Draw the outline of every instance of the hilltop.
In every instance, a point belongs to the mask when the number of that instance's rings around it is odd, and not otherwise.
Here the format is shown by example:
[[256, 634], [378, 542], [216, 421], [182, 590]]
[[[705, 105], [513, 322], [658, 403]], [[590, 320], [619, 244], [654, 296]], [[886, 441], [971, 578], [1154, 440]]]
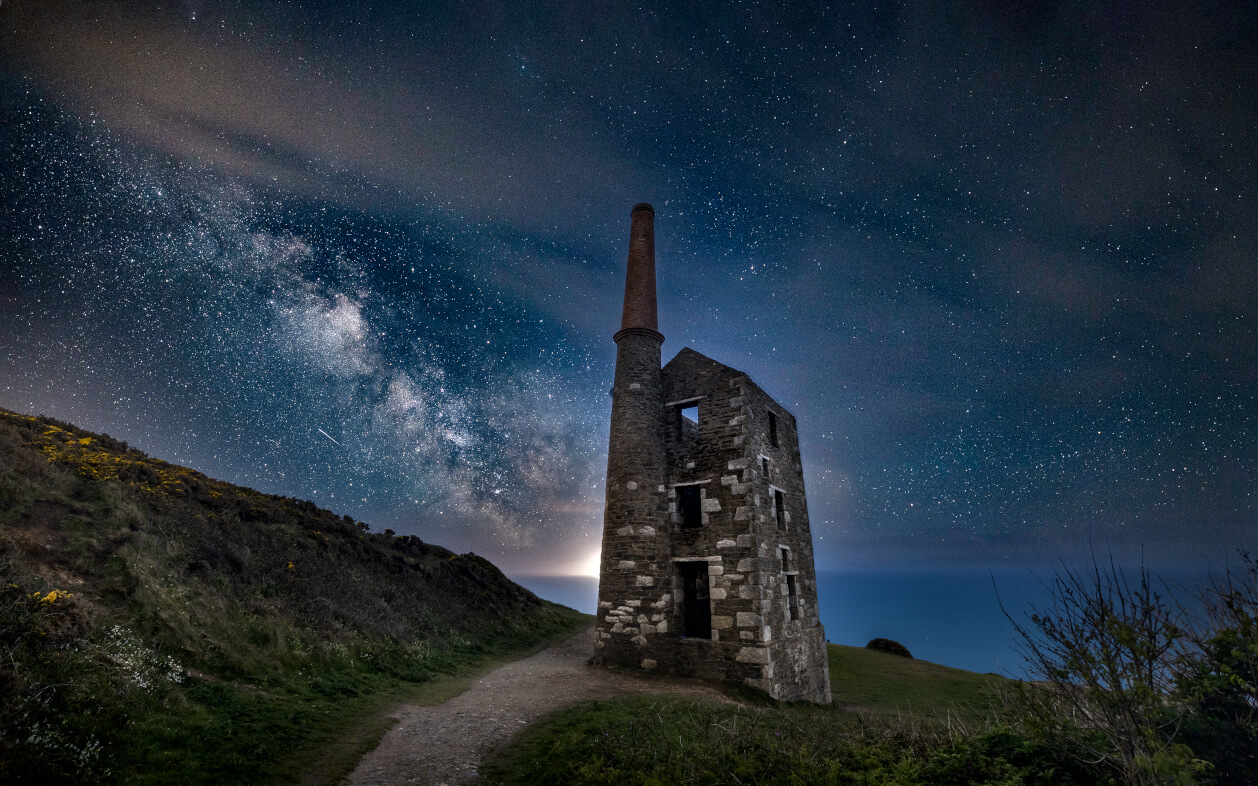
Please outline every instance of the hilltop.
[[459, 554], [410, 536], [371, 532], [366, 524], [296, 499], [263, 494], [154, 458], [120, 441], [51, 419], [0, 410], [0, 761], [0, 781], [268, 782], [292, 780], [296, 760], [334, 781], [378, 736], [380, 707], [413, 695], [420, 685], [567, 634], [585, 621], [577, 612], [540, 600], [476, 554]]

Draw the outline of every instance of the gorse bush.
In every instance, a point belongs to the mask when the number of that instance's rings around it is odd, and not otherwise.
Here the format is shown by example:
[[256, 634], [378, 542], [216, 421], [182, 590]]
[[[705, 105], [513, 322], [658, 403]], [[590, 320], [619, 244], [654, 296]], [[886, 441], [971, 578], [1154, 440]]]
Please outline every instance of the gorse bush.
[[48, 588], [36, 578], [21, 574], [9, 560], [0, 562], [0, 782], [16, 783], [37, 778], [44, 783], [98, 781], [110, 776], [108, 749], [118, 742], [120, 729], [130, 710], [145, 699], [136, 693], [150, 693], [160, 686], [162, 675], [149, 672], [142, 653], [122, 649], [134, 641], [118, 628], [110, 638], [93, 629], [75, 595], [62, 590]]
[[910, 651], [902, 644], [896, 641], [884, 638], [873, 638], [866, 644], [866, 648], [880, 651], [908, 658], [912, 658]]
[[476, 554], [459, 555], [415, 538], [370, 532], [366, 525], [298, 500], [259, 494], [150, 457], [118, 441], [53, 420], [0, 411], [0, 698], [0, 782], [260, 782], [285, 778], [284, 762], [318, 733], [336, 738], [337, 726], [375, 707], [372, 699], [459, 669], [486, 656], [525, 646], [580, 625], [580, 615], [537, 599]]

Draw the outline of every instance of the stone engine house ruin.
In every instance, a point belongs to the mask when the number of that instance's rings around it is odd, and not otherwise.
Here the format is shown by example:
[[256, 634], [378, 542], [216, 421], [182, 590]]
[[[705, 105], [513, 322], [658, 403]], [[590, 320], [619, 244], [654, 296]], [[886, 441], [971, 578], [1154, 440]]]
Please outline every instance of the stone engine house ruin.
[[613, 338], [617, 344], [594, 662], [619, 667], [662, 671], [713, 680], [733, 679], [761, 689], [780, 700], [831, 701], [824, 632], [818, 616], [816, 579], [795, 417], [741, 372], [685, 347], [661, 370], [662, 335], [657, 328], [653, 207], [641, 203], [633, 208], [622, 326]]

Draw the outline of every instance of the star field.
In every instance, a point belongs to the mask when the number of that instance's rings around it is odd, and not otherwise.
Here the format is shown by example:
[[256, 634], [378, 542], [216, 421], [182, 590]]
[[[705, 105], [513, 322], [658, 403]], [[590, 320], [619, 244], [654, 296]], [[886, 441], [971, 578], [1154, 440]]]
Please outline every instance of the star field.
[[591, 10], [575, 4], [211, 3], [10, 3], [0, 8], [3, 233], [0, 239], [0, 406], [61, 417], [229, 481], [301, 498], [460, 550], [473, 549], [517, 571], [565, 571], [599, 543], [610, 383], [631, 204], [654, 203], [665, 359], [685, 344], [747, 372], [798, 416], [818, 560], [823, 564], [1043, 562], [1105, 548], [1174, 563], [1216, 559], [1255, 542], [1255, 296], [1255, 18], [1221, 3], [1195, 8], [969, 4], [929, 9], [897, 4], [790, 8], [741, 2], [697, 11], [664, 4]]

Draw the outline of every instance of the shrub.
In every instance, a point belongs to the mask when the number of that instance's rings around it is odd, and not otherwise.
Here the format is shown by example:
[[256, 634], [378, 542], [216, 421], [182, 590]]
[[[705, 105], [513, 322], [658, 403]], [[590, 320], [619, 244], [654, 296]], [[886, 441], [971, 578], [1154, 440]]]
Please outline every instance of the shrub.
[[908, 658], [913, 657], [907, 647], [896, 641], [884, 638], [874, 638], [865, 645], [867, 649], [876, 650]]
[[1258, 783], [1258, 565], [1250, 554], [1243, 553], [1243, 570], [1220, 577], [1197, 597], [1206, 623], [1189, 627], [1186, 636], [1188, 644], [1177, 661], [1178, 680], [1177, 689], [1190, 710], [1182, 734], [1183, 741], [1198, 755], [1210, 761], [1214, 767], [1212, 781], [1219, 786]]

